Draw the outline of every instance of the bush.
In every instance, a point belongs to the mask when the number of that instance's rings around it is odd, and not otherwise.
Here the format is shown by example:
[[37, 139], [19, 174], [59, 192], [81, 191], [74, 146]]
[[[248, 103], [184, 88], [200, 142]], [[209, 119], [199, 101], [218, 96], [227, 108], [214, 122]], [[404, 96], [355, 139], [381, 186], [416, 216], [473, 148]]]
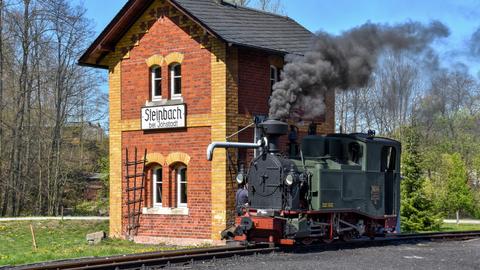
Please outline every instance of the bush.
[[74, 213], [74, 215], [83, 216], [98, 216], [96, 215], [104, 216], [108, 215], [108, 200], [104, 199], [100, 199], [96, 201], [83, 201], [75, 206]]

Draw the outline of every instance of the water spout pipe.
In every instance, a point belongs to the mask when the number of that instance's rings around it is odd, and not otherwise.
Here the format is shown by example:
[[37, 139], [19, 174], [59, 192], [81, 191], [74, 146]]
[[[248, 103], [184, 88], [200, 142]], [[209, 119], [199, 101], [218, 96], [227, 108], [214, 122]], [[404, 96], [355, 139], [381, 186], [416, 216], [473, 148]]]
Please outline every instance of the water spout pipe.
[[208, 146], [207, 151], [207, 160], [211, 161], [213, 156], [214, 149], [217, 148], [234, 148], [241, 149], [239, 148], [248, 149], [260, 148], [265, 146], [269, 144], [266, 138], [262, 138], [264, 139], [260, 140], [256, 143], [250, 143], [230, 142], [213, 142]]

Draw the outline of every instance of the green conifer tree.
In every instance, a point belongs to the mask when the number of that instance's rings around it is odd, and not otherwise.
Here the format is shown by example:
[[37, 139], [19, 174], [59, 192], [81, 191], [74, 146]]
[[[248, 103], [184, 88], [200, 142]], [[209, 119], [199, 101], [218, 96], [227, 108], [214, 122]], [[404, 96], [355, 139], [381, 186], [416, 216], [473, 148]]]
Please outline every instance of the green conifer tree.
[[420, 231], [437, 229], [441, 225], [439, 216], [435, 213], [433, 204], [427, 196], [424, 185], [425, 181], [421, 167], [422, 157], [419, 151], [420, 139], [420, 134], [415, 126], [407, 127], [403, 130], [404, 138], [402, 142], [403, 149], [402, 158], [402, 172], [403, 178], [401, 184], [401, 223], [402, 231]]
[[441, 182], [441, 190], [439, 198], [439, 207], [441, 212], [448, 217], [455, 217], [457, 211], [463, 216], [470, 216], [474, 214], [475, 210], [474, 201], [474, 197], [468, 185], [467, 170], [464, 162], [458, 152], [453, 154], [442, 154], [442, 164], [439, 169], [438, 182]]

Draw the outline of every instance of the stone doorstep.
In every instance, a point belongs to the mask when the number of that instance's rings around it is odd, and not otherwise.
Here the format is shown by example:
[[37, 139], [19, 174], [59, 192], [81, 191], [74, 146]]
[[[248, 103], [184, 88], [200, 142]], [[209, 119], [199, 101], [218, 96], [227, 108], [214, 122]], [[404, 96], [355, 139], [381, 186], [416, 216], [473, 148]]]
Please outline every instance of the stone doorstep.
[[175, 238], [169, 237], [147, 236], [134, 236], [134, 243], [145, 244], [151, 244], [158, 245], [160, 244], [176, 246], [202, 246], [206, 245], [221, 246], [226, 245], [226, 241], [222, 240], [203, 239], [191, 238]]

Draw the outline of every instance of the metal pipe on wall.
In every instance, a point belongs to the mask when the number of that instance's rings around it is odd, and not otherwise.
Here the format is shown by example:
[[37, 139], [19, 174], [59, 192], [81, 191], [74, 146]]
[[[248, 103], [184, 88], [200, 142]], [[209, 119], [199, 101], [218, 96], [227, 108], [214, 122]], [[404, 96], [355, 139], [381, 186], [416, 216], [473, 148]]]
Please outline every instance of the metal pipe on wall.
[[256, 143], [249, 143], [229, 142], [213, 142], [208, 146], [207, 151], [207, 160], [211, 161], [213, 156], [214, 149], [217, 148], [236, 148], [241, 149], [239, 148], [247, 149], [251, 149], [260, 148], [266, 145], [268, 145], [268, 142], [266, 138], [262, 138], [264, 139], [260, 140]]

